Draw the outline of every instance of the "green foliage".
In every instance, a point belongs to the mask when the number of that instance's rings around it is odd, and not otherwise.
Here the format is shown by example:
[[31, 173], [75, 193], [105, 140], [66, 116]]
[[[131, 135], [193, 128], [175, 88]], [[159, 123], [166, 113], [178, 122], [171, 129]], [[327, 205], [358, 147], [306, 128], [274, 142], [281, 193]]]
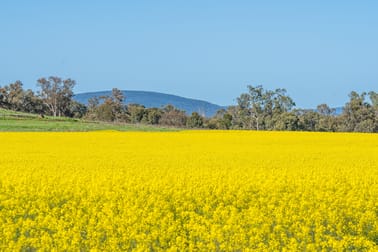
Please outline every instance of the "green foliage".
[[[377, 111], [376, 107], [365, 101], [366, 96], [365, 92], [359, 94], [356, 92], [352, 91], [349, 96], [350, 100], [346, 104], [344, 107], [342, 117], [342, 123], [340, 127], [341, 131], [370, 132], [377, 132]], [[371, 92], [373, 99], [372, 98], [373, 104], [375, 102], [374, 98], [374, 94]]]
[[191, 116], [187, 119], [187, 124], [186, 122], [187, 127], [192, 128], [199, 128], [203, 127], [204, 121], [203, 117], [198, 114], [197, 112], [193, 112]]
[[96, 112], [96, 118], [97, 120], [111, 122], [115, 120], [115, 115], [113, 112], [112, 104], [106, 101], [105, 102], [97, 107]]
[[160, 122], [163, 125], [179, 127], [183, 127], [186, 125], [187, 117], [185, 114], [185, 112], [175, 108], [175, 107], [171, 105], [167, 105], [167, 106], [163, 108], [163, 112]]
[[71, 112], [69, 109], [71, 105], [73, 94], [73, 89], [76, 84], [74, 80], [68, 78], [64, 80], [62, 78], [55, 76], [51, 76], [47, 78], [41, 78], [37, 80], [37, 84], [40, 89], [39, 96], [43, 102], [47, 107], [49, 111], [54, 117], [59, 116], [67, 116]]
[[367, 93], [350, 92], [350, 101], [344, 106], [342, 115], [335, 115], [335, 110], [331, 108], [326, 104], [322, 104], [318, 105], [316, 110], [291, 109], [295, 106], [294, 101], [287, 95], [285, 89], [266, 90], [261, 86], [248, 86], [248, 93], [241, 94], [237, 99], [237, 106], [231, 106], [226, 110], [207, 121], [207, 127], [215, 129], [244, 129], [267, 130], [292, 130], [315, 131], [325, 131], [332, 132], [339, 131], [372, 132], [378, 132], [378, 94], [372, 91], [368, 93], [371, 102], [365, 100]]
[[[290, 111], [295, 104], [291, 98], [286, 94], [286, 89], [266, 90], [260, 85], [255, 87], [250, 85], [248, 87], [248, 93], [241, 94], [237, 99], [239, 113], [235, 113], [231, 116], [236, 119], [239, 117], [238, 124], [245, 128], [260, 130], [269, 130], [279, 128], [284, 128], [285, 123], [278, 119], [282, 114]], [[274, 124], [278, 123], [278, 125]]]
[[0, 107], [11, 110], [15, 111], [35, 113], [44, 113], [46, 107], [41, 99], [35, 95], [33, 91], [29, 89], [24, 91], [23, 84], [20, 80], [0, 88]]
[[74, 118], [82, 118], [86, 115], [87, 111], [87, 107], [85, 105], [75, 101], [72, 101], [69, 108], [69, 115], [67, 116]]
[[162, 115], [162, 111], [160, 109], [156, 108], [147, 108], [149, 109], [145, 109], [144, 114], [142, 121], [144, 123], [155, 125], [159, 124], [160, 119]]
[[145, 107], [141, 105], [137, 104], [129, 104], [127, 107], [128, 117], [129, 115], [129, 121], [132, 123], [140, 123], [144, 117], [145, 115]]

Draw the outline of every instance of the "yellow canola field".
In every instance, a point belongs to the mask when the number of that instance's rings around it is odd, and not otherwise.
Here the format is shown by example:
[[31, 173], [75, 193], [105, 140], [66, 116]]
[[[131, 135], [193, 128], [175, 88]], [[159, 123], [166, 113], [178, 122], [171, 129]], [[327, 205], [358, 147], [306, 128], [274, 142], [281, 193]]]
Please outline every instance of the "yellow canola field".
[[378, 250], [378, 134], [306, 133], [234, 131], [184, 131], [163, 133], [145, 132], [31, 133], [0, 133], [0, 250], [83, 251], [91, 250], [108, 251], [127, 250], [150, 251], [275, 251]]

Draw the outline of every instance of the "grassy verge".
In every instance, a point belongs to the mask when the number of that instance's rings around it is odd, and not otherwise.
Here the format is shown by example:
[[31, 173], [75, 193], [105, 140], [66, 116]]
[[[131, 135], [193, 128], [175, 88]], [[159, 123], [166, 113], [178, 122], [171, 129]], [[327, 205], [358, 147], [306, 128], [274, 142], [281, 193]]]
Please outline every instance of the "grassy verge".
[[0, 131], [84, 131], [107, 130], [130, 131], [176, 131], [179, 129], [173, 128], [156, 126], [148, 125], [122, 124], [99, 122], [95, 122], [76, 119], [68, 118], [57, 118], [51, 117], [39, 118], [38, 115], [23, 113], [0, 109]]

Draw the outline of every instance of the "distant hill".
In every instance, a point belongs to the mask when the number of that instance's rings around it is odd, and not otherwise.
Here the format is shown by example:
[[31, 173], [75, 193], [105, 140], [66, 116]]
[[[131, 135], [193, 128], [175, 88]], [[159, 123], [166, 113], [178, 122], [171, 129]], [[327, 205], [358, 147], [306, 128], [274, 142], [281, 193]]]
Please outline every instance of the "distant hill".
[[[186, 98], [174, 95], [167, 94], [163, 93], [146, 91], [138, 91], [124, 90], [123, 93], [126, 98], [125, 101], [126, 104], [139, 104], [143, 105], [147, 108], [155, 107], [160, 108], [170, 104], [179, 109], [185, 111], [189, 115], [193, 112], [197, 112], [202, 115], [209, 117], [213, 116], [218, 110], [224, 108], [224, 107], [204, 101], [195, 99]], [[107, 96], [111, 95], [111, 91], [101, 91], [97, 92], [92, 92], [76, 94], [73, 98], [77, 101], [84, 104], [87, 104], [89, 99], [93, 97]]]

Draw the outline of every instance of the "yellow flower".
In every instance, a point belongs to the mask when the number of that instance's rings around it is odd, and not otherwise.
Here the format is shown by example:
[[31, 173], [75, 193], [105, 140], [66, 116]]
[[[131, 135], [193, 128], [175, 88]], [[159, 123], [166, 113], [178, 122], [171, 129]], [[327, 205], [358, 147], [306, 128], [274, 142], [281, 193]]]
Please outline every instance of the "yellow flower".
[[378, 208], [378, 134], [343, 134], [290, 132], [216, 131], [184, 131], [166, 133], [144, 132], [33, 133], [0, 133], [0, 250], [22, 250], [75, 251], [79, 250], [104, 251], [130, 250], [141, 251], [151, 250], [162, 251], [238, 251], [354, 250], [377, 250]]

